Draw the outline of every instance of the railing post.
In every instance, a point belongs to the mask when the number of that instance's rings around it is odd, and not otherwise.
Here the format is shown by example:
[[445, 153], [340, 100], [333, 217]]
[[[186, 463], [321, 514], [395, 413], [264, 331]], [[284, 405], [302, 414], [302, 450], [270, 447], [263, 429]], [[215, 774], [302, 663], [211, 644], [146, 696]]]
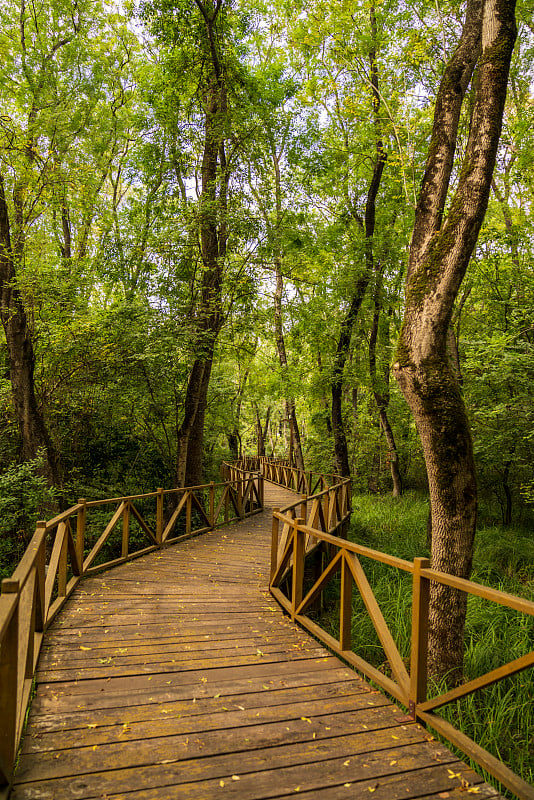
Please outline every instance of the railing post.
[[293, 523], [293, 535], [294, 539], [293, 552], [292, 592], [292, 618], [295, 619], [297, 609], [302, 601], [303, 595], [304, 566], [305, 552], [305, 536], [299, 532], [299, 526], [304, 524], [303, 518], [296, 518]]
[[190, 490], [186, 490], [187, 494], [186, 505], [186, 528], [185, 532], [187, 535], [191, 533], [192, 527], [192, 493]]
[[262, 473], [258, 472], [257, 476], [258, 482], [258, 493], [261, 510], [264, 508], [264, 478]]
[[210, 483], [209, 500], [209, 516], [210, 526], [213, 527], [215, 526], [215, 521], [214, 517], [215, 511], [215, 484], [212, 480]]
[[308, 518], [307, 511], [307, 497], [304, 493], [301, 496], [301, 504], [300, 515], [304, 520], [306, 523]]
[[0, 765], [6, 765], [0, 768], [0, 778], [2, 775], [6, 784], [10, 784], [15, 761], [17, 745], [19, 683], [22, 678], [19, 674], [19, 614], [20, 588], [18, 580], [4, 579], [2, 583], [2, 598], [4, 605], [8, 605], [12, 599], [13, 595], [17, 595], [15, 599], [15, 605], [3, 636], [0, 651], [0, 708], [2, 708], [2, 723], [0, 727]]
[[[57, 575], [57, 587], [58, 597], [65, 597], [67, 584], [67, 568], [68, 546], [68, 525], [61, 523], [59, 527], [63, 524], [63, 540], [61, 546]], [[37, 522], [37, 527], [44, 526], [46, 529], [46, 523]]]
[[[35, 587], [35, 630], [38, 632], [43, 632], [45, 628], [46, 620], [45, 600], [46, 562], [46, 537], [43, 537], [40, 544], [38, 556], [36, 562]], [[80, 565], [80, 560], [77, 561]]]
[[85, 545], [85, 535], [87, 511], [86, 498], [78, 499], [78, 504], [83, 507], [77, 512], [76, 531], [76, 549], [80, 571], [80, 576], [83, 575], [84, 549]]
[[161, 487], [157, 489], [156, 504], [156, 541], [158, 545], [162, 544], [164, 525], [164, 491]]
[[340, 635], [339, 642], [341, 650], [351, 650], [351, 644], [352, 591], [353, 580], [345, 553], [342, 560], [341, 575], [340, 612]]
[[244, 493], [243, 488], [243, 483], [241, 480], [237, 480], [237, 499], [238, 515], [240, 519], [244, 519], [243, 498]]
[[323, 513], [326, 530], [323, 532], [328, 533], [329, 531], [329, 516], [330, 500], [329, 493], [328, 491], [324, 494], [323, 501]]
[[124, 508], [123, 515], [122, 533], [121, 550], [121, 557], [127, 557], [129, 550], [129, 539], [130, 517], [130, 503], [131, 502], [127, 501]]
[[276, 515], [279, 511], [279, 507], [275, 507], [273, 510], [271, 539], [271, 557], [270, 578], [270, 582], [272, 581], [278, 565], [279, 525], [279, 521]]
[[421, 570], [430, 567], [430, 561], [426, 558], [415, 558], [413, 565], [412, 613], [411, 656], [410, 679], [409, 713], [415, 720], [417, 713], [417, 704], [422, 702], [426, 699], [427, 685], [428, 642], [428, 622], [430, 581], [421, 576]]

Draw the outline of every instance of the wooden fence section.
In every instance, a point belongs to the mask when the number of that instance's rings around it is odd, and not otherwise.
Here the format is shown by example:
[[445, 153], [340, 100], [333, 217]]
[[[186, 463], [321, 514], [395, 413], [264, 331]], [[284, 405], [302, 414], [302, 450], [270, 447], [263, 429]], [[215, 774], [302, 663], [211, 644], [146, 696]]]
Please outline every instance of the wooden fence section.
[[337, 474], [327, 474], [301, 470], [289, 464], [286, 459], [261, 456], [261, 457], [246, 456], [232, 463], [238, 465], [243, 470], [260, 471], [266, 480], [303, 495], [312, 496], [333, 486], [341, 483], [350, 485], [348, 480]]
[[82, 577], [123, 563], [155, 550], [259, 512], [263, 509], [263, 479], [260, 474], [234, 469], [230, 478], [224, 483], [168, 490], [161, 489], [145, 494], [94, 501], [83, 500], [49, 521], [40, 521], [24, 556], [11, 577], [2, 581], [0, 600], [0, 706], [2, 713], [0, 728], [0, 790], [10, 783], [40, 649], [44, 633]]
[[[472, 582], [430, 569], [428, 559], [416, 558], [413, 563], [346, 541], [324, 530], [324, 517], [319, 528], [309, 523], [310, 518], [295, 518], [293, 512], [274, 511], [271, 574], [271, 593], [295, 621], [307, 629], [334, 652], [380, 686], [410, 710], [411, 716], [429, 725], [490, 773], [522, 800], [534, 800], [534, 789], [493, 756], [437, 714], [438, 708], [534, 665], [534, 652], [529, 653], [455, 689], [430, 699], [427, 695], [427, 654], [429, 590], [431, 580], [533, 616], [534, 603]], [[406, 667], [365, 574], [361, 559], [377, 561], [411, 574], [413, 583], [411, 649], [410, 670]], [[358, 590], [376, 631], [391, 671], [391, 676], [384, 674], [355, 653], [351, 647], [352, 599], [354, 587]], [[340, 574], [339, 619], [339, 638], [335, 638], [309, 617], [310, 607], [334, 576]], [[304, 593], [304, 579], [306, 552], [310, 540], [322, 544], [328, 562], [309, 590]], [[279, 547], [279, 531], [285, 532], [285, 547]]]

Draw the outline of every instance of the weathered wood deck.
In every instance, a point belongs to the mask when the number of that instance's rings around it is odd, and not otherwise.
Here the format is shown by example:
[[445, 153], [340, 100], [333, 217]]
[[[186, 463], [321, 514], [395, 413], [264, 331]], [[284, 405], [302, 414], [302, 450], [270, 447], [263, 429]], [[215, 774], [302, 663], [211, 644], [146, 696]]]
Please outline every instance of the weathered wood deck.
[[[234, 526], [218, 530], [123, 565], [83, 582], [48, 632], [38, 667], [37, 685], [12, 796], [13, 800], [120, 798], [154, 800], [219, 798], [274, 798], [295, 795], [322, 800], [421, 798], [500, 797], [496, 792], [389, 701], [285, 617], [267, 592], [271, 519], [267, 511]], [[266, 484], [266, 505], [282, 505], [295, 499], [292, 493]]]

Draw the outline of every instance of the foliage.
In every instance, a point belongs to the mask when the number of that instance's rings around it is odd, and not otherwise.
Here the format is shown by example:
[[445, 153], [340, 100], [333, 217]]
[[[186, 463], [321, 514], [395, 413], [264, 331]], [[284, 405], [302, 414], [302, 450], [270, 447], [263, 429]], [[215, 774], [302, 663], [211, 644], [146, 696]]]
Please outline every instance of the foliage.
[[42, 472], [43, 460], [42, 456], [32, 461], [12, 465], [0, 475], [0, 578], [11, 576], [14, 566], [21, 558], [35, 530], [35, 521], [49, 516], [57, 495], [56, 491], [47, 485], [47, 481]]

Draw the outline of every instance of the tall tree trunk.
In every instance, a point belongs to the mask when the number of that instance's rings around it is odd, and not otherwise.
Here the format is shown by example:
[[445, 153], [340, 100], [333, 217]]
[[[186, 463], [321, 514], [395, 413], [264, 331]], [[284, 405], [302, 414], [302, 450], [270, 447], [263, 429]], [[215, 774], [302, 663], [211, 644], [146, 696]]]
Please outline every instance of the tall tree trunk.
[[371, 277], [367, 269], [357, 282], [348, 312], [342, 322], [334, 359], [331, 384], [331, 425], [334, 443], [334, 457], [335, 471], [344, 476], [350, 476], [350, 471], [348, 449], [342, 410], [343, 386], [343, 378], [345, 366], [349, 352], [352, 332]]
[[[415, 218], [406, 283], [406, 305], [394, 373], [415, 418], [423, 448], [428, 475], [432, 520], [432, 568], [466, 578], [470, 575], [477, 513], [477, 488], [470, 428], [461, 391], [447, 354], [447, 336], [454, 305], [486, 211], [504, 111], [509, 66], [516, 34], [514, 3], [509, 0], [468, 0], [461, 39], [445, 70], [436, 101], [433, 130]], [[459, 679], [462, 672], [466, 595], [432, 582], [430, 616], [429, 667], [433, 675]], [[468, 140], [455, 192], [444, 220], [444, 211], [452, 173], [461, 107], [478, 60]]]
[[226, 117], [227, 107], [226, 86], [219, 51], [219, 41], [216, 29], [217, 18], [221, 7], [221, 1], [214, 5], [194, 0], [205, 21], [206, 49], [209, 53], [208, 84], [206, 88], [204, 108], [204, 137], [199, 221], [201, 258], [203, 266], [200, 299], [196, 315], [195, 358], [188, 382], [184, 404], [184, 417], [177, 436], [176, 482], [178, 486], [202, 484], [202, 465], [204, 425], [210, 379], [216, 341], [222, 325], [222, 267], [226, 255], [227, 237], [226, 221], [229, 174], [225, 156], [224, 141], [225, 131], [223, 121]]
[[290, 389], [287, 385], [288, 379], [288, 364], [283, 327], [282, 299], [283, 295], [283, 281], [280, 259], [275, 256], [276, 286], [274, 297], [274, 319], [276, 344], [282, 373], [282, 378], [287, 390], [285, 407], [290, 433], [290, 461], [292, 462], [294, 456], [294, 465], [299, 469], [304, 470], [304, 464], [299, 427], [296, 413], [295, 402]]
[[381, 385], [377, 374], [376, 355], [376, 347], [378, 338], [381, 308], [382, 274], [381, 269], [377, 269], [374, 303], [374, 311], [369, 343], [369, 365], [372, 388], [379, 415], [381, 428], [386, 440], [388, 451], [388, 459], [392, 483], [392, 496], [397, 497], [402, 496], [402, 480], [400, 471], [398, 454], [394, 434], [389, 419], [387, 410], [389, 405], [389, 364], [386, 368], [383, 388]]
[[271, 411], [271, 407], [267, 408], [265, 423], [263, 424], [261, 420], [258, 404], [254, 402], [255, 418], [256, 416], [255, 424], [256, 434], [257, 452], [257, 456], [261, 457], [266, 455], [266, 443]]
[[18, 221], [16, 243], [12, 243], [10, 219], [5, 195], [3, 179], [0, 174], [0, 316], [6, 339], [9, 365], [9, 372], [15, 411], [21, 439], [21, 456], [23, 460], [34, 460], [40, 450], [44, 453], [45, 463], [45, 472], [50, 483], [59, 484], [60, 480], [57, 455], [51, 441], [36, 397], [34, 380], [35, 356], [31, 332], [24, 303], [17, 285], [16, 263], [21, 259], [23, 246], [22, 219]]
[[376, 201], [387, 157], [384, 148], [381, 132], [380, 117], [380, 99], [376, 45], [377, 36], [375, 10], [373, 5], [370, 12], [371, 33], [373, 44], [369, 53], [373, 113], [375, 128], [375, 158], [372, 175], [367, 194], [364, 221], [351, 207], [351, 213], [363, 230], [365, 238], [365, 270], [356, 282], [353, 294], [348, 311], [342, 323], [334, 360], [331, 389], [332, 393], [332, 425], [334, 444], [335, 470], [345, 476], [350, 476], [350, 470], [347, 443], [342, 412], [343, 374], [349, 352], [352, 333], [363, 300], [374, 269], [374, 253], [373, 242], [376, 220]]

